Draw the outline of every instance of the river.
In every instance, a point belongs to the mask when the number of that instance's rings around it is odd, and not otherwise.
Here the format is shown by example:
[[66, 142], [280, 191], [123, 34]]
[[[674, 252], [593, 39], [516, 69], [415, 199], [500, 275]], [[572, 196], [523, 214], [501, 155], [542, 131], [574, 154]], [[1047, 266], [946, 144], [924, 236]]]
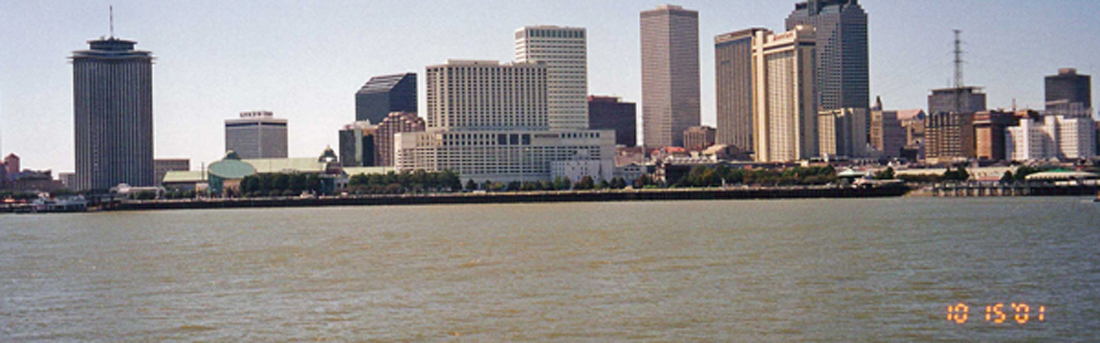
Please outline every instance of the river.
[[1100, 337], [1100, 206], [1085, 198], [912, 198], [821, 200], [635, 202], [159, 211], [0, 216], [0, 341], [152, 341], [175, 340], [228, 341], [623, 341], [869, 341], [986, 340], [1089, 341]]

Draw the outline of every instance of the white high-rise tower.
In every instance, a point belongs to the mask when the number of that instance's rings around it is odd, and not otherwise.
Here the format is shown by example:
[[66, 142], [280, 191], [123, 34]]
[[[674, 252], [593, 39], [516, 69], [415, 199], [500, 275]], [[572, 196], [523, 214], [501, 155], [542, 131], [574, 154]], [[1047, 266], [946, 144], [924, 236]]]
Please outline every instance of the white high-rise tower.
[[551, 130], [583, 130], [588, 129], [586, 33], [585, 28], [577, 28], [550, 26], [529, 26], [515, 30], [515, 62], [520, 63], [538, 63], [547, 65], [547, 84], [549, 125]]

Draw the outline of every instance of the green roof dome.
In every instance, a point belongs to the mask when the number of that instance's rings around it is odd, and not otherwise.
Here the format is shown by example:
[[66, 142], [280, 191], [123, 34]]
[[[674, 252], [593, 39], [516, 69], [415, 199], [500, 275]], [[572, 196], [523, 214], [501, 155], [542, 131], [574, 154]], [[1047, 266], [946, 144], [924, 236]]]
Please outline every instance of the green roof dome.
[[223, 179], [243, 179], [244, 177], [252, 175], [256, 173], [255, 168], [249, 164], [238, 160], [228, 159], [212, 163], [209, 167], [209, 173]]

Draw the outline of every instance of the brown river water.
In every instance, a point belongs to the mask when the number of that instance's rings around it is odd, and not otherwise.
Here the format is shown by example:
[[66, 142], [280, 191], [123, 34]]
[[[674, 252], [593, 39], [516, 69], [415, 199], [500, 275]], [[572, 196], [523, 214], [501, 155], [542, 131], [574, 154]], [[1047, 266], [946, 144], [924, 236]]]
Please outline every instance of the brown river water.
[[169, 211], [0, 216], [0, 341], [518, 341], [902, 341], [973, 340], [1094, 341], [1100, 338], [1100, 205], [1083, 198], [898, 198], [890, 199], [586, 203]]

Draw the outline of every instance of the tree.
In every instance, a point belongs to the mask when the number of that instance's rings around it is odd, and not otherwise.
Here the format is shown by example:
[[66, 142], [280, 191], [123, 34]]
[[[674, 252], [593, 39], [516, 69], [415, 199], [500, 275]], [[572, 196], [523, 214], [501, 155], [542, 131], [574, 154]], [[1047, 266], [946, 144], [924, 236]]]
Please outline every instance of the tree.
[[1006, 171], [1003, 175], [999, 182], [1002, 184], [1011, 184], [1015, 179], [1011, 171]]
[[590, 190], [594, 188], [594, 181], [591, 177], [586, 175], [579, 181], [573, 185], [574, 189], [579, 190]]
[[465, 189], [465, 190], [469, 191], [473, 191], [477, 189], [478, 187], [477, 183], [472, 179], [469, 179], [466, 184]]
[[874, 178], [878, 180], [890, 180], [895, 178], [895, 171], [891, 168], [893, 167], [889, 167], [886, 169], [875, 173]]
[[599, 189], [606, 189], [611, 188], [611, 184], [608, 181], [601, 178], [601, 180], [596, 184], [596, 188]]

